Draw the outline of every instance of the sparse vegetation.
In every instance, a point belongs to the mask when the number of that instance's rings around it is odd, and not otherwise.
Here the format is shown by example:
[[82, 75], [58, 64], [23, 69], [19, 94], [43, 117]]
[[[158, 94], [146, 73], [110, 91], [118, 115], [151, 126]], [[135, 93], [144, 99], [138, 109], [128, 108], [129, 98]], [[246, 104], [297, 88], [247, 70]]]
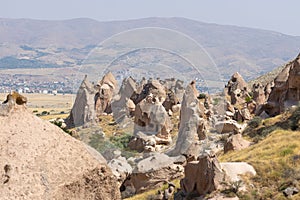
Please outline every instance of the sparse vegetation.
[[248, 122], [248, 127], [252, 128], [256, 128], [261, 125], [262, 121], [262, 118], [258, 116], [255, 116], [253, 119]]
[[206, 94], [204, 93], [200, 93], [198, 97], [198, 99], [205, 99], [206, 98]]
[[246, 103], [250, 103], [253, 99], [252, 96], [247, 96], [245, 99]]
[[214, 106], [219, 104], [219, 103], [221, 99], [219, 98], [214, 98], [213, 100], [213, 104]]
[[[168, 189], [168, 184], [165, 184], [159, 188], [151, 190], [148, 191], [140, 194], [138, 194], [132, 197], [128, 198], [125, 199], [127, 200], [143, 200], [154, 199], [155, 195], [157, 194], [158, 190], [164, 191], [167, 187]], [[175, 186], [175, 188], [180, 188], [180, 179], [176, 179], [178, 180], [173, 180], [172, 182]], [[169, 199], [171, 200], [174, 198]]]
[[[265, 139], [250, 147], [241, 151], [231, 152], [220, 157], [220, 161], [242, 161], [247, 162], [254, 166], [257, 172], [257, 176], [251, 179], [251, 183], [255, 186], [248, 192], [239, 194], [240, 199], [279, 199], [283, 197], [282, 190], [287, 187], [286, 185], [290, 186], [300, 181], [300, 158], [299, 152], [300, 152], [300, 131], [282, 130], [275, 130], [265, 138]], [[295, 199], [300, 198], [300, 195], [295, 195]]]
[[62, 127], [62, 122], [60, 121], [52, 121], [54, 122], [50, 122], [52, 123], [60, 128], [66, 133], [70, 134], [71, 136], [71, 131], [66, 128], [67, 127]]
[[226, 197], [233, 197], [237, 196], [237, 194], [239, 191], [242, 185], [242, 181], [241, 180], [230, 182], [229, 183], [227, 182], [223, 182], [223, 186], [224, 184], [226, 189], [222, 190], [221, 193], [225, 194]]
[[126, 133], [119, 135], [110, 137], [110, 139], [109, 140], [117, 147], [121, 149], [126, 149], [129, 142], [132, 137], [132, 135], [127, 133]]

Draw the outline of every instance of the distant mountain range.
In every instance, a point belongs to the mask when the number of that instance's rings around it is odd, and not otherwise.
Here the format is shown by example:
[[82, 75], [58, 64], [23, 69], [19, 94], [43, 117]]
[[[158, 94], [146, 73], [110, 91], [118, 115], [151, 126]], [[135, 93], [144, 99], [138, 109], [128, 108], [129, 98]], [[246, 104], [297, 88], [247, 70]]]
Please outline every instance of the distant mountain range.
[[215, 62], [224, 80], [228, 79], [234, 72], [238, 71], [248, 80], [252, 79], [273, 69], [281, 65], [294, 58], [300, 52], [300, 37], [287, 35], [272, 31], [225, 25], [220, 25], [200, 22], [183, 18], [146, 18], [142, 19], [122, 21], [101, 22], [90, 19], [74, 19], [70, 20], [54, 21], [23, 19], [0, 19], [0, 69], [33, 68], [53, 68], [78, 66], [82, 61], [95, 46], [105, 39], [120, 32], [135, 28], [148, 27], [159, 27], [171, 29], [181, 32], [189, 36], [198, 42], [210, 55]]

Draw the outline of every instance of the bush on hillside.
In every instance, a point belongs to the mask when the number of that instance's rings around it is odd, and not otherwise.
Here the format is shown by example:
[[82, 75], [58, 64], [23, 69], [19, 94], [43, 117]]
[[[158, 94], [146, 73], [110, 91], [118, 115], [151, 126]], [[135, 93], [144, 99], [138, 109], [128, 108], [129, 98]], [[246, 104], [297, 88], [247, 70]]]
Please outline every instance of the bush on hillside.
[[252, 128], [257, 128], [260, 124], [261, 126], [262, 120], [262, 118], [258, 116], [255, 116], [253, 119], [248, 122], [248, 126]]

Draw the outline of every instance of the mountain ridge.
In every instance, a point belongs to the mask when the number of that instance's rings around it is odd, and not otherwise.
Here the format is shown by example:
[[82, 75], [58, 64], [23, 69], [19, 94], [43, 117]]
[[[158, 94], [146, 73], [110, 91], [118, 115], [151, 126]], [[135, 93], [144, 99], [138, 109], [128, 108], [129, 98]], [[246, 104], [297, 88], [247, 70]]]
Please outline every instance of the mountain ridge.
[[[45, 62], [45, 67], [49, 62], [55, 65], [68, 66], [74, 66], [81, 62], [88, 54], [90, 50], [108, 37], [126, 30], [145, 27], [160, 27], [174, 30], [189, 36], [203, 46], [217, 64], [218, 68], [224, 79], [228, 79], [234, 72], [239, 71], [248, 80], [252, 79], [269, 71], [285, 63], [295, 57], [300, 52], [300, 36], [292, 36], [273, 31], [229, 25], [220, 25], [213, 23], [207, 23], [180, 17], [165, 18], [157, 17], [150, 17], [148, 18], [112, 21], [99, 21], [88, 18], [80, 18], [61, 20], [44, 20], [22, 19], [14, 19], [0, 18], [0, 59], [8, 56], [12, 56], [19, 59], [24, 57]], [[27, 45], [35, 50], [30, 52], [20, 48], [23, 45]], [[41, 51], [48, 55], [34, 56]]]

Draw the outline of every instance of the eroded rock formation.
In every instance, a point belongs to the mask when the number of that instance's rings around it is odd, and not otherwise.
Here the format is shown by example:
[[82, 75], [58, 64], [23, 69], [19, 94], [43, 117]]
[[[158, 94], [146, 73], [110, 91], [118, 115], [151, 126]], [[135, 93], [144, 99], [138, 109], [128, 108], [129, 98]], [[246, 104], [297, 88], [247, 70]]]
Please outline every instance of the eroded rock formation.
[[108, 114], [112, 112], [111, 107], [111, 102], [114, 95], [115, 91], [117, 88], [117, 82], [115, 78], [111, 72], [108, 72], [97, 85], [97, 89], [98, 89], [97, 93], [95, 95], [95, 110], [97, 115], [101, 115], [104, 113]]
[[65, 133], [60, 128], [29, 113], [23, 105], [16, 105], [14, 109], [6, 116], [0, 116], [0, 142], [1, 146], [0, 155], [0, 169], [1, 177], [6, 179], [1, 182], [0, 193], [1, 198], [8, 199], [72, 199], [76, 200], [87, 199], [121, 199], [118, 187], [112, 187], [117, 184], [116, 180], [106, 163], [105, 159], [95, 150]]
[[272, 90], [269, 95], [269, 97], [266, 104], [263, 105], [259, 112], [257, 112], [258, 115], [264, 111], [270, 116], [274, 116], [279, 114], [285, 111], [285, 109], [293, 105], [297, 105], [300, 100], [300, 53], [296, 59], [289, 63], [285, 67], [275, 79], [274, 82], [274, 86]]
[[136, 94], [137, 89], [137, 85], [134, 79], [130, 77], [125, 79], [124, 79], [120, 89], [118, 95], [114, 96], [113, 100], [112, 101], [111, 106], [114, 118], [117, 123], [122, 123], [125, 119], [134, 115], [135, 108], [136, 106], [132, 100], [131, 97], [135, 94]]
[[233, 74], [231, 78], [225, 88], [225, 93], [230, 96], [232, 106], [233, 105], [239, 105], [245, 103], [245, 100], [248, 95], [249, 97], [248, 91], [247, 84], [241, 75], [237, 72], [234, 74]]
[[67, 127], [70, 128], [80, 126], [87, 126], [95, 122], [94, 98], [96, 93], [96, 91], [93, 85], [88, 81], [87, 77], [86, 75], [80, 86], [78, 90], [74, 104], [70, 113], [70, 114], [66, 120]]
[[221, 188], [221, 183], [225, 180], [225, 176], [219, 163], [216, 157], [208, 155], [204, 155], [199, 157], [197, 161], [193, 161], [188, 163], [185, 167], [185, 177], [181, 181], [180, 185], [185, 194], [189, 194], [191, 193], [199, 195], [197, 196], [205, 195], [214, 191]]
[[177, 156], [178, 155], [194, 156], [194, 155], [198, 156], [199, 152], [195, 152], [198, 150], [194, 147], [198, 145], [200, 140], [204, 140], [206, 136], [205, 131], [206, 131], [205, 124], [205, 120], [200, 116], [204, 116], [204, 112], [201, 108], [200, 103], [197, 97], [199, 94], [195, 86], [195, 82], [190, 83], [186, 89], [184, 94], [183, 99], [181, 106], [180, 119], [180, 123], [178, 135], [175, 148], [169, 152], [169, 155]]

